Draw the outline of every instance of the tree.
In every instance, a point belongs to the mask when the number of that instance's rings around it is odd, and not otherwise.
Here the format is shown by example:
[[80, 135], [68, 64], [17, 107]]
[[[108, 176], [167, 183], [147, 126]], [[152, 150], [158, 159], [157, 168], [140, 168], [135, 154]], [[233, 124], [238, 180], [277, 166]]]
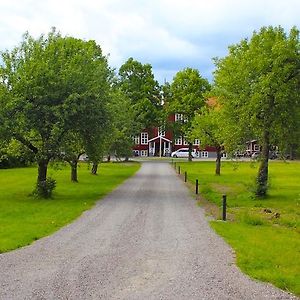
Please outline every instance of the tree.
[[110, 141], [109, 154], [114, 155], [119, 159], [122, 157], [124, 157], [126, 161], [132, 155], [133, 137], [139, 129], [135, 122], [136, 117], [136, 113], [131, 105], [131, 102], [122, 90], [118, 86], [114, 86], [112, 93], [112, 100], [109, 106], [111, 112], [112, 118], [112, 129], [110, 135]]
[[211, 107], [205, 106], [207, 107], [203, 107], [199, 113], [197, 113], [192, 123], [192, 135], [196, 138], [200, 139], [202, 145], [207, 145], [214, 146], [216, 150], [217, 155], [216, 162], [215, 174], [220, 176], [221, 166], [221, 161], [222, 153], [224, 149], [223, 144], [223, 138], [221, 120], [221, 115], [219, 109], [216, 107]]
[[121, 89], [129, 99], [135, 112], [135, 120], [137, 131], [137, 133], [146, 128], [150, 128], [157, 125], [158, 120], [162, 102], [161, 104], [160, 88], [158, 82], [154, 78], [151, 65], [149, 64], [143, 64], [130, 57], [119, 69], [119, 85]]
[[23, 145], [16, 140], [14, 139], [10, 139], [12, 140], [4, 140], [0, 141], [0, 169], [4, 168], [23, 167], [31, 164], [34, 160], [34, 159], [30, 151]]
[[175, 113], [182, 114], [183, 118], [181, 123], [175, 121], [174, 128], [175, 135], [181, 135], [185, 136], [188, 140], [189, 144], [189, 160], [192, 161], [192, 150], [191, 129], [191, 125], [196, 112], [200, 110], [205, 104], [204, 94], [210, 90], [210, 84], [206, 79], [202, 78], [198, 70], [190, 68], [186, 68], [176, 74], [170, 87], [170, 96], [168, 102], [166, 103], [169, 113]]
[[[87, 153], [90, 159], [93, 163], [98, 165], [103, 156], [104, 150], [104, 145], [106, 140], [105, 136], [110, 132], [111, 114], [109, 110], [110, 97], [108, 94], [102, 99], [106, 101], [99, 101], [98, 97], [92, 93], [88, 92], [82, 95], [74, 94], [68, 99], [66, 104], [68, 107], [70, 112], [68, 116], [68, 131], [65, 136], [60, 153], [62, 154], [62, 158], [70, 164], [71, 170], [71, 181], [78, 182], [77, 171], [77, 167], [79, 158], [83, 153]], [[94, 166], [92, 174], [97, 174], [97, 167]]]
[[72, 132], [71, 131], [65, 136], [64, 143], [61, 153], [61, 159], [69, 163], [71, 170], [71, 174], [70, 178], [72, 182], [78, 182], [78, 171], [77, 173], [78, 162], [81, 155], [85, 153], [82, 138], [76, 131]]
[[261, 160], [257, 178], [256, 196], [262, 197], [266, 195], [268, 187], [268, 163], [269, 151], [273, 145], [279, 146], [282, 151], [295, 137], [294, 133], [299, 130], [299, 122], [297, 115], [300, 103], [299, 82], [300, 78], [299, 31], [293, 27], [288, 36], [281, 27], [263, 27], [259, 32], [255, 32], [250, 40], [245, 39], [238, 44], [229, 47], [229, 55], [222, 59], [216, 59], [215, 84], [218, 97], [227, 122], [225, 135], [225, 143], [238, 145], [242, 144], [251, 136], [257, 138], [261, 148]]
[[[31, 150], [38, 164], [38, 171], [37, 186], [44, 186], [47, 178], [47, 167], [50, 159], [58, 156], [65, 137], [74, 126], [73, 122], [79, 115], [92, 116], [89, 105], [82, 106], [81, 103], [84, 98], [92, 99], [99, 104], [96, 109], [105, 107], [108, 95], [110, 71], [100, 48], [94, 41], [85, 41], [69, 37], [63, 37], [53, 29], [47, 36], [42, 35], [37, 39], [32, 38], [27, 32], [24, 36], [21, 45], [10, 51], [2, 52], [2, 60], [0, 71], [1, 90], [0, 101], [0, 118], [6, 131], [13, 137]], [[83, 128], [85, 124], [81, 124]]]

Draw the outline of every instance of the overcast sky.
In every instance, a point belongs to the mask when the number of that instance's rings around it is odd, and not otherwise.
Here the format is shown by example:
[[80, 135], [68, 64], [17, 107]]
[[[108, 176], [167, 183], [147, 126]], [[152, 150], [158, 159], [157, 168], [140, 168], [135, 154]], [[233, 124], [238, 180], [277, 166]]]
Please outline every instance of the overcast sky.
[[105, 54], [109, 56], [109, 62], [112, 67], [118, 68], [130, 57], [145, 63], [150, 63], [153, 67], [156, 79], [161, 83], [165, 80], [171, 81], [176, 72], [186, 67], [197, 68], [203, 76], [211, 80], [214, 67], [212, 58], [217, 56], [222, 57], [226, 55], [228, 45], [239, 42], [243, 38], [250, 37], [253, 31], [263, 26], [274, 25], [282, 25], [288, 32], [295, 24], [300, 30], [300, 0], [147, 0], [8, 0], [0, 0], [0, 50], [10, 49], [21, 41], [22, 34], [26, 31], [36, 37], [43, 33], [47, 33], [53, 25], [64, 35], [68, 35], [85, 39], [94, 39], [102, 48]]

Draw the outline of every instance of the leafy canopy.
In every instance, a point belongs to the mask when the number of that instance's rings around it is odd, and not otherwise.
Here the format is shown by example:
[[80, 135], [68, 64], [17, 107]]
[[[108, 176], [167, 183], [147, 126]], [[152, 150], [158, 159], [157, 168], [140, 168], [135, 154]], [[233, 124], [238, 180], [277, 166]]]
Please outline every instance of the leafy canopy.
[[[53, 29], [47, 36], [41, 36], [37, 39], [32, 38], [27, 32], [24, 36], [21, 45], [12, 50], [1, 53], [3, 62], [0, 69], [1, 88], [1, 108], [0, 115], [6, 132], [25, 145], [39, 157], [45, 157], [50, 158], [56, 156], [64, 137], [68, 131], [76, 129], [84, 133], [99, 127], [104, 121], [105, 116], [95, 119], [94, 112], [99, 117], [105, 110], [105, 103], [108, 98], [108, 94], [110, 71], [100, 48], [94, 41], [85, 41], [69, 37], [63, 37]], [[91, 126], [91, 121], [96, 122]]]
[[169, 113], [177, 113], [183, 115], [183, 123], [175, 122], [174, 127], [174, 131], [175, 135], [183, 135], [188, 136], [190, 132], [193, 119], [197, 111], [199, 111], [205, 104], [205, 93], [210, 90], [210, 85], [208, 81], [201, 76], [198, 70], [190, 68], [186, 68], [186, 69], [179, 71], [175, 76], [169, 88], [166, 86], [167, 92], [167, 101], [166, 105]]
[[149, 64], [143, 64], [130, 57], [119, 69], [119, 84], [121, 89], [130, 100], [136, 115], [135, 121], [139, 126], [138, 132], [143, 129], [151, 127], [156, 125], [160, 115], [161, 105], [161, 101], [160, 88], [158, 82], [154, 78], [151, 65]]
[[269, 143], [283, 147], [294, 141], [297, 131], [299, 135], [299, 115], [300, 95], [299, 91], [300, 81], [299, 31], [294, 27], [287, 35], [281, 27], [263, 27], [259, 32], [255, 32], [250, 40], [245, 39], [238, 44], [229, 47], [229, 54], [224, 58], [215, 60], [216, 67], [215, 76], [215, 92], [218, 96], [226, 120], [225, 135], [228, 147], [234, 148], [250, 138], [257, 138], [261, 143], [267, 131], [269, 138]]

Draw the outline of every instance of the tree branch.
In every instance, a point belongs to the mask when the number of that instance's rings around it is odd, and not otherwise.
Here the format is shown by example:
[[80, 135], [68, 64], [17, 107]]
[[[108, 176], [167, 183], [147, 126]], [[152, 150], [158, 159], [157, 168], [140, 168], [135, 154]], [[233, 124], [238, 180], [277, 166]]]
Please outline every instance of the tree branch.
[[13, 137], [27, 147], [35, 154], [39, 153], [38, 152], [38, 148], [37, 148], [31, 143], [23, 137], [21, 135], [17, 134], [13, 134]]

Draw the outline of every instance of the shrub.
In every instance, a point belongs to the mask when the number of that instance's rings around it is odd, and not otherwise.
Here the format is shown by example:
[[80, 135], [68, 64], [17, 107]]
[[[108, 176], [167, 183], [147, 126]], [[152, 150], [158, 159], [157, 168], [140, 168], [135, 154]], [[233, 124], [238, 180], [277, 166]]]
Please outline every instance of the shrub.
[[56, 180], [53, 179], [49, 177], [44, 181], [38, 182], [36, 186], [36, 188], [34, 192], [34, 195], [40, 198], [51, 198], [53, 190], [55, 189], [56, 185]]

